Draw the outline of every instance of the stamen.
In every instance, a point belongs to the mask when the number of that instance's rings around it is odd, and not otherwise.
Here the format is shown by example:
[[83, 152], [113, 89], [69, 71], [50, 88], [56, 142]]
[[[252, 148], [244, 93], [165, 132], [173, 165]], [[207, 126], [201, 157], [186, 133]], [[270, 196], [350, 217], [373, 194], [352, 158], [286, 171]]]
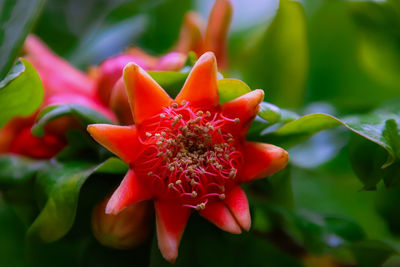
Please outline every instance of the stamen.
[[152, 182], [162, 194], [180, 199], [183, 206], [199, 210], [204, 210], [209, 199], [225, 199], [225, 187], [232, 185], [242, 161], [242, 154], [235, 147], [237, 137], [226, 131], [232, 123], [240, 123], [239, 119], [227, 118], [217, 111], [211, 111], [195, 110], [190, 107], [189, 102], [185, 102], [180, 105], [173, 103], [168, 107], [164, 107], [162, 113], [143, 122], [141, 128], [145, 134], [140, 136], [144, 147], [135, 164], [138, 175], [145, 175], [149, 179], [153, 179]]

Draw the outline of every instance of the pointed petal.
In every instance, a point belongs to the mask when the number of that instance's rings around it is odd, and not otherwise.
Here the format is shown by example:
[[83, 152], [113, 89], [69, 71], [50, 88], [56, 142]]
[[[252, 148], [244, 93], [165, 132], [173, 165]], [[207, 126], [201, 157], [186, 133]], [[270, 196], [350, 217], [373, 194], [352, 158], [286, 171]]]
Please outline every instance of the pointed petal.
[[137, 130], [134, 125], [128, 126], [121, 126], [105, 124], [93, 124], [88, 126], [88, 131], [94, 139], [120, 158], [128, 164], [132, 163], [136, 159], [140, 143], [139, 143]]
[[226, 44], [230, 23], [231, 23], [233, 10], [231, 2], [228, 0], [216, 0], [210, 14], [205, 35], [205, 51], [210, 51], [214, 52], [218, 62], [219, 68], [225, 68], [227, 63], [227, 49]]
[[214, 107], [218, 105], [219, 99], [218, 95], [217, 78], [217, 68], [215, 56], [211, 52], [207, 52], [200, 57], [194, 66], [189, 75], [181, 91], [176, 98], [176, 102], [180, 103], [184, 100], [188, 101], [194, 105], [205, 106], [209, 106]]
[[33, 35], [29, 35], [25, 41], [23, 49], [25, 53], [25, 57], [32, 63], [38, 73], [45, 88], [45, 103], [47, 98], [57, 94], [74, 93], [94, 97], [96, 93], [94, 82], [84, 73], [70, 65], [66, 60], [53, 53], [40, 39]]
[[242, 170], [239, 174], [242, 182], [247, 182], [258, 179], [266, 177], [279, 171], [285, 168], [288, 162], [288, 153], [283, 149], [279, 147], [269, 144], [252, 142], [246, 142], [243, 148], [244, 164]]
[[110, 100], [110, 107], [115, 114], [118, 119], [120, 125], [130, 125], [134, 124], [132, 114], [129, 103], [127, 94], [124, 83], [122, 77], [115, 83], [114, 89], [113, 87]]
[[190, 215], [191, 209], [184, 207], [178, 202], [167, 201], [157, 200], [155, 202], [156, 220], [158, 243], [159, 248], [163, 256], [166, 260], [170, 262], [174, 262], [178, 255], [178, 250], [180, 241]]
[[126, 207], [134, 203], [145, 200], [149, 199], [152, 197], [148, 188], [145, 187], [142, 181], [137, 177], [132, 169], [130, 169], [124, 178], [119, 186], [113, 194], [107, 204], [106, 209], [106, 214], [117, 214]]
[[236, 186], [231, 189], [231, 190], [226, 196], [225, 203], [229, 208], [233, 215], [236, 219], [239, 224], [245, 231], [249, 231], [250, 229], [251, 223], [251, 219], [249, 209], [248, 201], [245, 193], [241, 187], [240, 186]]
[[264, 95], [264, 91], [260, 89], [255, 90], [250, 92], [237, 98], [223, 104], [222, 109], [223, 114], [230, 118], [239, 118], [241, 123], [245, 124], [248, 120], [254, 118], [258, 112], [260, 108], [259, 104], [263, 101]]
[[223, 230], [235, 234], [241, 234], [241, 229], [229, 210], [222, 201], [212, 202], [207, 204], [205, 209], [200, 211], [200, 215], [208, 220]]
[[202, 30], [204, 27], [203, 22], [199, 16], [194, 12], [186, 12], [183, 23], [180, 32], [179, 37], [177, 42], [172, 50], [178, 52], [186, 54], [191, 51], [194, 51], [199, 56], [203, 51], [203, 41]]
[[125, 85], [128, 95], [129, 102], [132, 110], [135, 122], [139, 124], [145, 120], [161, 112], [163, 107], [169, 106], [173, 100], [169, 96], [150, 76], [150, 75], [137, 65], [132, 62], [127, 64], [124, 69], [123, 74]]

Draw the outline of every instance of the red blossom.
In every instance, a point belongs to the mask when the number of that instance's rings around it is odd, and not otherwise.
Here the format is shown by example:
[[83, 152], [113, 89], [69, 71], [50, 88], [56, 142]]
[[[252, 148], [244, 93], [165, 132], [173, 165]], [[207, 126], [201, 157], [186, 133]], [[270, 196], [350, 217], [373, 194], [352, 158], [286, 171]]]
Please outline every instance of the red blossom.
[[11, 153], [23, 155], [35, 158], [51, 158], [66, 146], [65, 133], [68, 129], [79, 127], [77, 122], [71, 118], [60, 118], [46, 125], [44, 137], [40, 138], [33, 136], [30, 130], [34, 123], [37, 115], [42, 109], [50, 105], [73, 104], [79, 104], [94, 109], [110, 119], [114, 120], [114, 116], [107, 106], [102, 105], [97, 94], [96, 84], [94, 80], [84, 73], [70, 65], [67, 61], [56, 55], [43, 43], [35, 36], [31, 35], [27, 37], [24, 46], [25, 58], [34, 66], [39, 75], [44, 87], [44, 98], [41, 106], [35, 114], [26, 118], [14, 118], [3, 127], [0, 131], [0, 153]]
[[88, 130], [93, 138], [118, 156], [129, 165], [130, 169], [108, 203], [106, 209], [106, 213], [117, 214], [130, 205], [144, 200], [153, 199], [155, 204], [158, 240], [159, 247], [164, 257], [172, 262], [177, 258], [180, 240], [191, 212], [198, 211], [200, 215], [224, 230], [236, 234], [241, 233], [242, 229], [248, 231], [251, 224], [248, 202], [245, 192], [241, 189], [240, 184], [268, 176], [284, 168], [288, 160], [287, 151], [273, 145], [246, 141], [245, 137], [251, 123], [259, 110], [259, 105], [264, 96], [263, 90], [256, 90], [219, 106], [216, 60], [212, 52], [208, 52], [201, 56], [190, 73], [181, 91], [174, 101], [138, 64], [130, 63], [124, 68], [124, 81], [136, 125], [121, 126], [102, 124], [89, 125]]

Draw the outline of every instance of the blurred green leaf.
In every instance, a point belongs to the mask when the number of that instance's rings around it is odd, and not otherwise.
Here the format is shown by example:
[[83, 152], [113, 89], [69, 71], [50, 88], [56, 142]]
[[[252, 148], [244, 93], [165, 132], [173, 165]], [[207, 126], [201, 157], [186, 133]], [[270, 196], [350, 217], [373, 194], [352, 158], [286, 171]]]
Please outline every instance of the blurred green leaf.
[[155, 71], [149, 71], [150, 76], [164, 89], [165, 89], [170, 96], [174, 98], [177, 96], [184, 84], [189, 73], [185, 72]]
[[304, 102], [304, 94], [308, 69], [308, 49], [305, 14], [301, 3], [296, 1], [281, 0], [278, 10], [275, 17], [267, 29], [260, 36], [256, 36], [246, 42], [252, 44], [244, 54], [239, 56], [234, 61], [243, 74], [244, 80], [248, 83], [251, 88], [261, 88], [265, 90], [268, 101], [272, 102], [283, 107], [298, 107]]
[[37, 120], [35, 124], [32, 128], [32, 133], [41, 138], [44, 134], [44, 126], [49, 122], [64, 116], [74, 116], [85, 128], [88, 124], [99, 123], [106, 123], [111, 124], [111, 121], [98, 112], [88, 107], [76, 104], [68, 104], [64, 105], [59, 105], [49, 106], [43, 109], [39, 114]]
[[36, 183], [36, 191], [43, 196], [38, 196], [39, 202], [43, 202], [43, 207], [40, 213], [28, 230], [28, 237], [32, 239], [37, 239], [46, 242], [52, 242], [64, 236], [72, 226], [74, 221], [81, 187], [91, 174], [95, 172], [116, 173], [120, 174], [126, 172], [126, 164], [121, 164], [120, 160], [111, 158], [100, 165], [82, 161], [74, 161], [61, 163], [53, 161], [47, 169], [39, 171]]
[[219, 105], [229, 101], [241, 96], [251, 91], [251, 90], [243, 81], [236, 79], [228, 78], [224, 78], [226, 79], [222, 79], [218, 80]]
[[21, 48], [26, 37], [30, 31], [40, 12], [46, 0], [32, 0], [28, 1], [22, 0], [2, 0], [0, 3], [0, 49], [1, 58], [0, 63], [0, 80], [2, 80], [8, 72]]
[[392, 247], [385, 243], [381, 241], [370, 240], [366, 240], [361, 242], [353, 244], [350, 248], [359, 266], [368, 267], [373, 267], [380, 266], [391, 256], [398, 253]]
[[10, 73], [4, 80], [0, 82], [0, 106], [1, 110], [0, 115], [0, 128], [10, 119], [16, 116], [26, 116], [31, 114], [37, 110], [42, 102], [43, 94], [43, 86], [37, 73], [31, 64], [23, 58], [21, 61], [16, 64]]
[[34, 177], [35, 173], [41, 168], [45, 167], [46, 163], [45, 162], [27, 158], [20, 156], [7, 154], [0, 156], [0, 189], [8, 189], [16, 186]]
[[[397, 80], [396, 70], [398, 63], [394, 64], [399, 56], [393, 52], [395, 47], [398, 51], [399, 37], [392, 38], [398, 34], [398, 22], [396, 22], [398, 11], [387, 3], [397, 1], [319, 1], [305, 0], [308, 20], [308, 37], [310, 50], [310, 70], [307, 88], [307, 102], [324, 101], [334, 104], [337, 109], [344, 113], [355, 112], [364, 112], [375, 108], [388, 99], [399, 96], [399, 83], [384, 82], [385, 78], [389, 76]], [[355, 14], [364, 12], [363, 16]], [[389, 12], [382, 12], [384, 8]], [[379, 21], [385, 21], [381, 25]], [[386, 36], [382, 39], [378, 36]]]
[[165, 0], [163, 1], [156, 1], [157, 5], [153, 5], [153, 8], [149, 9], [147, 14], [150, 18], [148, 26], [139, 40], [138, 43], [141, 47], [146, 48], [157, 53], [163, 53], [172, 47], [177, 40], [184, 16], [192, 7], [194, 2], [193, 0]]

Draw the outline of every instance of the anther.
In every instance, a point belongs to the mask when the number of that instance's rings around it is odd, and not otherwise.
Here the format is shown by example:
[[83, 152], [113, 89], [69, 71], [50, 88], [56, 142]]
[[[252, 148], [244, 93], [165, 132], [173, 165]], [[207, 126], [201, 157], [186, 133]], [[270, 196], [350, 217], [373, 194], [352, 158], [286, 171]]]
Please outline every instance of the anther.
[[166, 117], [165, 114], [160, 114], [160, 118], [162, 118], [162, 119]]
[[178, 185], [182, 183], [182, 181], [181, 180], [177, 180], [175, 183]]
[[197, 192], [196, 191], [192, 191], [191, 196], [193, 198], [197, 197]]
[[162, 131], [161, 134], [164, 138], [166, 136], [166, 132]]
[[168, 188], [171, 188], [175, 185], [173, 183], [169, 183], [168, 186]]
[[146, 132], [146, 136], [149, 137], [151, 137], [153, 135], [151, 134], [152, 133]]
[[240, 119], [239, 118], [235, 118], [234, 121], [235, 124], [239, 124], [240, 123]]
[[206, 111], [206, 117], [210, 117], [211, 115], [210, 111]]
[[172, 102], [171, 107], [176, 109], [177, 107], [178, 109], [178, 104], [177, 103], [173, 103]]
[[201, 117], [203, 115], [203, 111], [199, 110], [197, 113], [197, 116]]
[[223, 193], [219, 195], [219, 197], [221, 200], [225, 199], [225, 194]]
[[154, 174], [152, 173], [154, 172], [150, 171], [148, 172], [148, 176], [150, 176]]

